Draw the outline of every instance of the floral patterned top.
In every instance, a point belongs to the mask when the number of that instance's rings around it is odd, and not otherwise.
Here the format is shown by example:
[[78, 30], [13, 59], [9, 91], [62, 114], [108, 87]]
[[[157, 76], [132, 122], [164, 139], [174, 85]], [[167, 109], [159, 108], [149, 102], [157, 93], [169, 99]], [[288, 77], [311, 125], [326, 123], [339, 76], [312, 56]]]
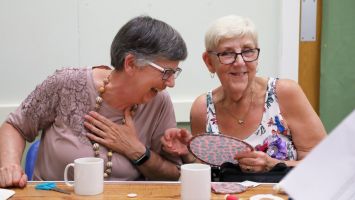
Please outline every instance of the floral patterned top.
[[[250, 144], [257, 150], [266, 152], [269, 156], [281, 160], [297, 160], [297, 153], [294, 145], [292, 140], [292, 136], [290, 131], [285, 120], [283, 120], [280, 110], [276, 93], [276, 86], [277, 78], [269, 78], [265, 98], [264, 112], [260, 123], [256, 131], [247, 138], [244, 141]], [[207, 117], [206, 132], [210, 134], [220, 134], [218, 126], [218, 122], [214, 105], [212, 98], [212, 91], [209, 91], [206, 96], [207, 104]]]

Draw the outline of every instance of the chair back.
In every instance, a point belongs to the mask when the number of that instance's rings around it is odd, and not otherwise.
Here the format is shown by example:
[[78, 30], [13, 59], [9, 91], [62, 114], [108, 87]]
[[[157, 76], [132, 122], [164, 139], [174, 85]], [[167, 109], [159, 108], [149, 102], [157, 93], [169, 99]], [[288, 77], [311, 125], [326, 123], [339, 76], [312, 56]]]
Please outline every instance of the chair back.
[[33, 143], [32, 143], [27, 153], [26, 157], [25, 170], [26, 175], [27, 174], [29, 182], [31, 180], [32, 180], [33, 171], [35, 166], [36, 161], [39, 147], [40, 141], [41, 140], [37, 140]]

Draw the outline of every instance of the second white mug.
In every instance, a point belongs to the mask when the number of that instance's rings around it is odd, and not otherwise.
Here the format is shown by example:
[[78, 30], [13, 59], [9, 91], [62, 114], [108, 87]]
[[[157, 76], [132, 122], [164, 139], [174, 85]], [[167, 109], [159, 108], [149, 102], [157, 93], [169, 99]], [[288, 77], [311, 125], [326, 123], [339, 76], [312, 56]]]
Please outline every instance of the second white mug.
[[[90, 157], [83, 158], [74, 159], [74, 163], [71, 163], [66, 166], [64, 172], [64, 180], [67, 186], [73, 186], [75, 194], [82, 195], [95, 195], [99, 194], [103, 192], [104, 180], [103, 174], [104, 166], [104, 162], [102, 158]], [[74, 185], [68, 182], [67, 174], [70, 167], [74, 167]]]
[[181, 178], [180, 176], [181, 184], [181, 199], [184, 200], [210, 200], [211, 198], [211, 170], [210, 166], [205, 164], [194, 163], [192, 164], [185, 164], [181, 166]]

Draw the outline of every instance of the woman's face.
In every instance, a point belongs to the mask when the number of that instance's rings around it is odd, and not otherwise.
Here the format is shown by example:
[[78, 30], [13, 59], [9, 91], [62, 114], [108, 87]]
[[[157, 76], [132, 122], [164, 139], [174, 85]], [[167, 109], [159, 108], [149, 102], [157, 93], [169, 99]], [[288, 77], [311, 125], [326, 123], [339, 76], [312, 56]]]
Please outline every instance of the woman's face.
[[175, 83], [174, 75], [168, 76], [167, 80], [163, 80], [163, 69], [176, 70], [178, 67], [179, 61], [160, 60], [156, 60], [153, 64], [147, 64], [143, 67], [138, 70], [138, 74], [139, 78], [137, 78], [137, 91], [134, 91], [138, 98], [139, 98], [137, 103], [146, 103], [156, 96], [158, 92], [162, 91], [167, 87], [174, 87]]
[[[228, 64], [222, 64], [219, 59], [217, 55], [209, 53], [205, 60], [205, 61], [211, 73], [212, 72], [216, 72], [225, 91], [231, 93], [231, 94], [235, 93], [239, 94], [245, 91], [246, 88], [251, 84], [255, 77], [258, 62], [257, 60], [250, 62], [245, 62], [240, 54], [238, 54], [234, 63]], [[225, 39], [221, 40], [218, 46], [212, 51], [219, 53], [228, 52], [232, 52], [239, 53], [257, 48], [257, 47], [251, 36], [245, 36], [240, 38], [233, 38]], [[224, 54], [220, 54], [220, 59], [222, 55], [226, 55]], [[206, 62], [208, 58], [210, 62]]]

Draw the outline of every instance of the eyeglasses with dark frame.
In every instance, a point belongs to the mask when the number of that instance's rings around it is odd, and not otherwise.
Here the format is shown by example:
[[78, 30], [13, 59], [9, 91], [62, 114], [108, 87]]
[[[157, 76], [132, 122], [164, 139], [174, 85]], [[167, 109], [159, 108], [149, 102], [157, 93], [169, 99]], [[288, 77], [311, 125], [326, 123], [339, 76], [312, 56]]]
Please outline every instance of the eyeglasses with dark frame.
[[168, 68], [164, 68], [152, 62], [148, 61], [147, 62], [148, 65], [158, 70], [163, 74], [162, 79], [162, 80], [166, 80], [170, 78], [172, 76], [173, 76], [175, 80], [179, 75], [181, 73], [182, 69], [178, 67], [174, 70], [174, 69], [167, 67]]
[[242, 55], [241, 56], [244, 62], [252, 62], [258, 59], [259, 54], [260, 52], [260, 48], [253, 48], [255, 49], [251, 49], [245, 50], [239, 53], [233, 52], [224, 51], [226, 52], [220, 52], [208, 51], [208, 53], [213, 54], [217, 56], [221, 64], [232, 64], [235, 62], [238, 55]]

